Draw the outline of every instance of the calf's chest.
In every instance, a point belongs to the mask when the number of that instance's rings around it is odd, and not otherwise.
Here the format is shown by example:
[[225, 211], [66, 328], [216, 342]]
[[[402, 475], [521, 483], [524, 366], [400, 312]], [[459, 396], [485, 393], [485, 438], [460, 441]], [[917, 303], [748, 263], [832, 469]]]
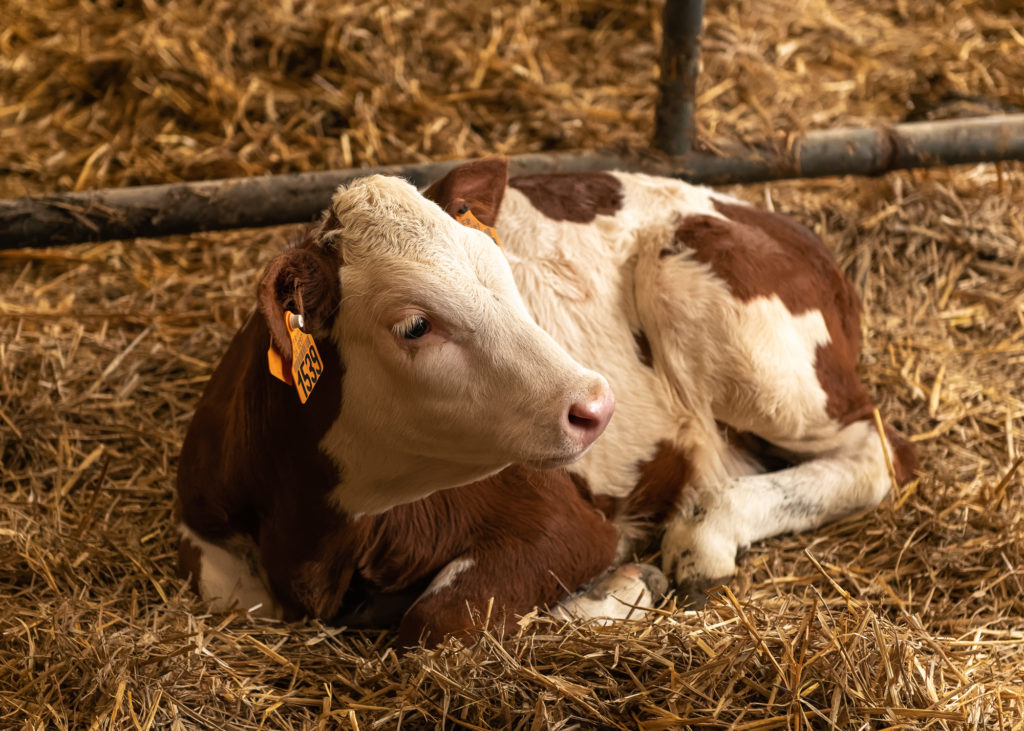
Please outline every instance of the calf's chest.
[[676, 444], [683, 414], [672, 390], [652, 367], [649, 345], [634, 316], [632, 273], [635, 249], [631, 210], [600, 216], [589, 222], [550, 219], [534, 207], [525, 195], [514, 189], [508, 189], [498, 220], [498, 232], [524, 302], [536, 321], [579, 363], [604, 375], [616, 395], [616, 411], [604, 434], [582, 459], [570, 469], [584, 480], [594, 495], [626, 498], [644, 475], [645, 467], [664, 454], [666, 445]]

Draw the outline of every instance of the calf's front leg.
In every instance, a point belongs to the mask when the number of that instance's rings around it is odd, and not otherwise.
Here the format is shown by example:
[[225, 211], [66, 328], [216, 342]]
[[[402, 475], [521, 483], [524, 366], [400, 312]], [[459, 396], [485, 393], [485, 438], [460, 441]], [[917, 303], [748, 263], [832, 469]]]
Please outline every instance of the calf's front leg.
[[576, 496], [571, 496], [561, 506], [554, 506], [566, 520], [551, 520], [552, 515], [537, 515], [537, 522], [548, 528], [530, 539], [512, 538], [513, 531], [501, 532], [500, 540], [480, 540], [443, 567], [402, 618], [399, 629], [399, 646], [409, 647], [421, 642], [437, 643], [449, 634], [463, 634], [475, 627], [489, 614], [489, 627], [501, 637], [515, 629], [515, 617], [526, 613], [537, 606], [554, 605], [570, 592], [604, 573], [613, 562], [618, 540], [617, 532], [613, 526]]
[[860, 510], [875, 507], [890, 490], [890, 480], [881, 438], [872, 421], [860, 420], [843, 427], [832, 447], [798, 465], [775, 472], [735, 477], [718, 486], [697, 487], [688, 493], [676, 514], [667, 525], [662, 544], [664, 570], [676, 579], [680, 590], [696, 606], [703, 604], [705, 590], [726, 580], [735, 573], [737, 552], [756, 541], [789, 532], [810, 530]]
[[420, 643], [437, 643], [450, 634], [461, 635], [478, 626], [487, 618], [489, 628], [501, 637], [514, 630], [517, 615], [525, 614], [537, 606], [554, 605], [572, 588], [584, 583], [607, 567], [613, 557], [615, 542], [611, 540], [605, 544], [587, 547], [585, 561], [578, 563], [572, 560], [581, 556], [565, 556], [566, 561], [549, 562], [546, 557], [526, 555], [515, 548], [476, 548], [448, 563], [404, 615], [399, 627], [399, 647], [410, 647]]

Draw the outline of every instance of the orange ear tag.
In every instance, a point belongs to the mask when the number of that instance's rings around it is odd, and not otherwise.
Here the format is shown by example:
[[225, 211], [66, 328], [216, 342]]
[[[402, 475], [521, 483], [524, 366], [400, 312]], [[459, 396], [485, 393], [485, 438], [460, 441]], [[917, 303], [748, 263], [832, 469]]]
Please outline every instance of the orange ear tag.
[[494, 228], [484, 224], [477, 219], [470, 209], [467, 208], [465, 212], [456, 215], [455, 219], [458, 223], [485, 233], [501, 248], [500, 241]]
[[293, 357], [288, 371], [285, 367], [284, 360], [271, 343], [267, 354], [270, 373], [289, 385], [294, 385], [302, 404], [306, 403], [323, 370], [323, 364], [312, 336], [302, 331], [303, 322], [301, 316], [290, 312], [284, 312], [285, 325], [291, 340]]

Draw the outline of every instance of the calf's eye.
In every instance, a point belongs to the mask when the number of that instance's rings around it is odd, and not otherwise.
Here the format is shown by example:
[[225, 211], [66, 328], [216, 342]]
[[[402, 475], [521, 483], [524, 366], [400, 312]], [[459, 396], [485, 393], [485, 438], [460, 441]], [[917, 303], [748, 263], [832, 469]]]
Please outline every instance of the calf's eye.
[[408, 340], [414, 340], [422, 337], [430, 331], [430, 324], [428, 320], [423, 317], [417, 316], [401, 323], [395, 328], [397, 334]]

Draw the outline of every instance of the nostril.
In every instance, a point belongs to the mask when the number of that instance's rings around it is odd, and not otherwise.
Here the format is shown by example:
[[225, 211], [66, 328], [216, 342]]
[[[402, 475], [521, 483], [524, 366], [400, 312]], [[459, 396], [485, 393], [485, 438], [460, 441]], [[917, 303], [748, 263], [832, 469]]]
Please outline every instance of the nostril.
[[595, 418], [592, 414], [585, 413], [586, 405], [574, 404], [570, 409], [568, 416], [569, 423], [582, 429], [589, 430], [595, 428], [599, 425], [599, 419]]
[[605, 431], [615, 407], [615, 396], [602, 378], [589, 392], [586, 396], [577, 401], [571, 401], [564, 413], [561, 422], [564, 434], [576, 445], [577, 449], [586, 449]]
[[593, 439], [602, 432], [606, 426], [614, 409], [614, 397], [610, 390], [606, 388], [601, 390], [596, 398], [571, 404], [567, 411], [566, 418], [570, 427]]

